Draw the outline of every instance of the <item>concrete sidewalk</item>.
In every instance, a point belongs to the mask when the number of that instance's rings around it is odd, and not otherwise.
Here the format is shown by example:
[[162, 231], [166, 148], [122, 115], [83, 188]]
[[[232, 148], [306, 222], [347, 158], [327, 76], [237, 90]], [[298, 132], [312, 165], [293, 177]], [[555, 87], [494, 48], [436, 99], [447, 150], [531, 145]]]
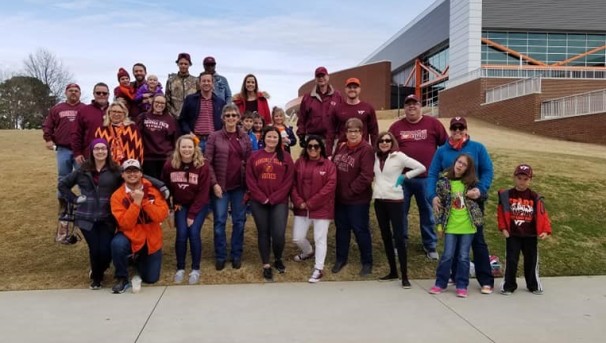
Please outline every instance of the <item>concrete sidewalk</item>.
[[296, 283], [194, 286], [144, 287], [140, 293], [115, 295], [107, 288], [98, 291], [72, 290], [0, 292], [0, 342], [263, 342], [488, 342], [604, 342], [606, 333], [606, 276], [543, 278], [545, 293], [539, 297], [523, 290], [524, 282], [520, 279], [520, 290], [510, 296], [480, 294], [475, 281], [470, 285], [470, 296], [466, 299], [456, 298], [453, 289], [436, 296], [426, 293], [434, 280], [413, 280], [413, 289], [405, 290], [399, 287], [399, 282], [321, 282], [315, 285]]

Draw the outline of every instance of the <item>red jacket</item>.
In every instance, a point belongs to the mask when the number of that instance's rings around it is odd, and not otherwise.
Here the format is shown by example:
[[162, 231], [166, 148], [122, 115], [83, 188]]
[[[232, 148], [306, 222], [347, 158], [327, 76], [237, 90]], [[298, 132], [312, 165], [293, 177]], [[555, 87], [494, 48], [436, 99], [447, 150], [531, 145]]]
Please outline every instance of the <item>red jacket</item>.
[[[221, 129], [210, 134], [207, 141], [204, 155], [207, 163], [210, 169], [210, 184], [212, 188], [217, 183], [225, 192], [226, 186], [227, 168], [230, 143], [225, 129]], [[241, 184], [245, 186], [245, 172], [246, 162], [250, 156], [252, 149], [252, 145], [249, 137], [243, 130], [238, 129], [237, 135], [241, 150], [242, 168], [242, 180]]]
[[[551, 235], [552, 231], [550, 220], [547, 212], [544, 206], [543, 197], [532, 191], [532, 195], [534, 199], [534, 223], [535, 221], [537, 235], [544, 233]], [[509, 190], [498, 190], [498, 196], [499, 198], [497, 212], [498, 227], [500, 231], [506, 230], [510, 232], [511, 218], [511, 211], [509, 197]]]
[[87, 105], [79, 102], [74, 105], [72, 105], [66, 102], [62, 102], [52, 107], [49, 112], [43, 124], [43, 139], [46, 141], [53, 141], [58, 146], [66, 147], [71, 149], [71, 135], [75, 124], [78, 111]]
[[329, 122], [328, 124], [330, 110], [343, 101], [342, 100], [340, 93], [334, 89], [330, 84], [327, 93], [323, 95], [319, 94], [316, 85], [310, 93], [306, 93], [303, 97], [300, 105], [297, 123], [297, 135], [300, 137], [306, 135], [315, 134], [320, 136], [326, 138]]
[[161, 224], [168, 215], [168, 206], [161, 193], [146, 179], [142, 179], [144, 195], [141, 206], [136, 205], [133, 201], [132, 197], [126, 191], [126, 185], [123, 185], [114, 192], [111, 198], [111, 210], [113, 215], [116, 219], [118, 227], [118, 231], [122, 232], [129, 240], [131, 244], [132, 253], [138, 252], [146, 243], [148, 250], [148, 254], [152, 254], [162, 248], [162, 231]]
[[103, 122], [103, 117], [108, 105], [102, 107], [93, 101], [92, 103], [81, 108], [78, 112], [71, 136], [71, 145], [74, 157], [81, 156], [81, 155], [86, 157], [90, 156], [89, 147], [90, 144], [95, 137], [95, 133], [98, 128], [102, 126]]
[[294, 164], [291, 157], [288, 153], [284, 152], [284, 161], [280, 162], [276, 157], [276, 153], [269, 153], [263, 149], [257, 151], [252, 154], [247, 163], [246, 170], [246, 184], [250, 192], [251, 199], [260, 203], [274, 205], [288, 202], [288, 197], [291, 190], [294, 178]]
[[[295, 162], [295, 181], [291, 193], [291, 199], [294, 206], [293, 211], [296, 216], [308, 216], [312, 219], [334, 219], [334, 205], [337, 180], [336, 168], [330, 160], [322, 158], [317, 161], [310, 160], [302, 157]], [[308, 209], [300, 209], [300, 205], [305, 202]], [[305, 183], [304, 179], [311, 180]]]
[[333, 161], [336, 167], [337, 173], [337, 179], [336, 200], [342, 204], [365, 204], [370, 203], [372, 196], [372, 183], [374, 175], [374, 162], [375, 156], [372, 147], [365, 141], [361, 141], [358, 145], [352, 148], [345, 143], [341, 143], [334, 154]]
[[[264, 120], [266, 125], [270, 124], [272, 121], [271, 117], [271, 113], [268, 102], [269, 94], [265, 92], [257, 92], [257, 111]], [[246, 108], [246, 97], [240, 94], [242, 93], [238, 93], [233, 96], [232, 100], [238, 107], [241, 115], [245, 114]]]

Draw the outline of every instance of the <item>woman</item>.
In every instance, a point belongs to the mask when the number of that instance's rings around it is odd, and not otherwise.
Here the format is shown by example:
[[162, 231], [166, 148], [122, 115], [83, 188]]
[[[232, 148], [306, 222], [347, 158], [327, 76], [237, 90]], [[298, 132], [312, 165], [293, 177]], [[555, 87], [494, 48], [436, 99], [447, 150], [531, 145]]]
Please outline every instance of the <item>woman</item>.
[[141, 163], [143, 163], [144, 154], [143, 143], [138, 128], [129, 118], [127, 106], [122, 101], [115, 101], [109, 105], [103, 119], [103, 125], [95, 130], [95, 138], [103, 138], [109, 143], [111, 155], [115, 162], [120, 165], [128, 159], [136, 159]]
[[263, 266], [263, 276], [266, 281], [273, 281], [273, 273], [270, 263], [270, 245], [273, 250], [275, 260], [274, 266], [280, 274], [285, 272], [285, 267], [282, 261], [282, 257], [285, 241], [285, 232], [288, 214], [288, 197], [290, 193], [294, 177], [294, 166], [291, 156], [281, 149], [282, 143], [279, 131], [274, 127], [264, 127], [262, 138], [264, 148], [255, 152], [247, 162], [246, 171], [246, 183], [250, 191], [251, 205], [252, 214], [258, 231], [258, 244]]
[[300, 157], [295, 164], [295, 181], [291, 194], [294, 215], [293, 236], [293, 241], [302, 252], [293, 259], [298, 262], [308, 259], [314, 255], [313, 249], [306, 237], [309, 226], [313, 224], [314, 229], [315, 257], [314, 269], [308, 282], [317, 284], [323, 276], [324, 263], [327, 251], [327, 237], [329, 225], [334, 216], [334, 201], [337, 178], [335, 165], [327, 157], [325, 146], [320, 136], [310, 135], [307, 140]]
[[169, 156], [174, 149], [176, 140], [179, 136], [177, 123], [173, 116], [169, 115], [166, 105], [166, 98], [162, 95], [153, 96], [152, 103], [152, 108], [151, 112], [141, 114], [137, 119], [137, 125], [139, 129], [143, 143], [145, 163], [143, 165], [143, 171], [147, 176], [151, 176], [155, 178], [160, 178], [164, 166]]
[[[401, 185], [405, 180], [413, 178], [425, 172], [426, 168], [419, 162], [399, 151], [398, 143], [391, 132], [381, 132], [378, 139], [375, 143], [375, 153], [374, 172], [375, 178], [373, 190], [374, 207], [390, 269], [389, 274], [379, 279], [383, 281], [398, 279], [398, 275], [393, 244], [395, 240], [402, 278], [402, 288], [411, 288], [407, 272], [407, 252], [406, 248], [407, 238], [404, 234], [403, 215], [403, 193]], [[405, 169], [409, 170], [403, 174]]]
[[232, 227], [231, 246], [231, 256], [232, 266], [235, 270], [240, 268], [243, 248], [244, 232], [246, 217], [246, 207], [243, 200], [246, 191], [245, 172], [246, 161], [250, 156], [252, 148], [249, 137], [238, 125], [240, 115], [237, 107], [233, 103], [223, 106], [222, 114], [223, 128], [210, 134], [207, 141], [205, 155], [210, 168], [211, 183], [212, 191], [214, 240], [215, 252], [215, 264], [216, 270], [224, 269], [227, 257], [226, 226], [229, 208], [231, 208]]
[[[91, 277], [90, 289], [96, 290], [101, 288], [105, 270], [109, 267], [111, 260], [111, 243], [116, 227], [115, 221], [110, 210], [110, 197], [122, 183], [120, 167], [113, 161], [109, 149], [109, 145], [105, 139], [94, 139], [90, 146], [90, 156], [79, 168], [60, 180], [58, 188], [63, 197], [73, 204], [78, 204], [75, 214], [75, 223], [80, 229], [88, 245], [90, 263]], [[81, 194], [79, 197], [70, 190], [77, 184]]]
[[359, 118], [350, 118], [345, 125], [347, 141], [340, 144], [337, 148], [333, 160], [337, 170], [337, 181], [335, 211], [336, 241], [336, 262], [332, 269], [332, 273], [337, 273], [348, 263], [348, 259], [351, 231], [354, 233], [360, 252], [362, 267], [359, 276], [369, 276], [372, 272], [372, 245], [369, 227], [369, 208], [372, 195], [371, 185], [373, 178], [374, 152], [370, 144], [362, 139], [363, 125]]
[[240, 113], [244, 113], [247, 111], [254, 112], [258, 112], [266, 124], [271, 122], [271, 116], [270, 109], [268, 104], [269, 94], [265, 92], [260, 92], [258, 86], [257, 78], [252, 74], [249, 74], [245, 76], [241, 89], [241, 92], [233, 96], [233, 102], [238, 106]]
[[172, 160], [166, 162], [162, 173], [163, 179], [169, 189], [172, 196], [175, 213], [176, 238], [175, 243], [175, 248], [177, 263], [177, 271], [174, 277], [174, 283], [182, 283], [185, 273], [185, 262], [187, 250], [187, 241], [189, 240], [192, 259], [192, 270], [189, 276], [189, 284], [197, 284], [200, 279], [200, 264], [202, 247], [200, 233], [208, 210], [210, 186], [210, 174], [208, 165], [204, 161], [203, 155], [198, 145], [198, 138], [194, 135], [189, 134], [180, 137], [177, 141], [176, 148], [172, 156]]

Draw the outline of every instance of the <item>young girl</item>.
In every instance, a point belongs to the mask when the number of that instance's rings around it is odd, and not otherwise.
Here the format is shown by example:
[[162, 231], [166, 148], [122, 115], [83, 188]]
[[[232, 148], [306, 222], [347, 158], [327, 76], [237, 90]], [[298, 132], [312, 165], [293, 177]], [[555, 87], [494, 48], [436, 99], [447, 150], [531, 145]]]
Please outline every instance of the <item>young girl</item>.
[[257, 140], [258, 145], [258, 149], [263, 149], [264, 145], [264, 144], [261, 138], [262, 138], [262, 131], [265, 126], [265, 122], [263, 118], [256, 112], [253, 112], [253, 123], [252, 132], [255, 136]]
[[[455, 277], [456, 293], [457, 297], [467, 297], [467, 289], [469, 282], [469, 272], [470, 264], [469, 255], [471, 243], [478, 226], [483, 225], [483, 215], [477, 202], [468, 196], [467, 192], [477, 184], [478, 180], [476, 176], [473, 160], [468, 154], [460, 154], [455, 160], [454, 164], [439, 179], [436, 186], [436, 192], [442, 205], [436, 215], [437, 231], [443, 236], [445, 231], [444, 244], [444, 251], [437, 268], [435, 285], [430, 289], [429, 293], [438, 294], [446, 290], [452, 264], [457, 262], [457, 271]], [[459, 256], [453, 256], [457, 247], [459, 252]]]
[[291, 126], [285, 126], [285, 113], [283, 109], [279, 107], [274, 106], [272, 110], [272, 126], [276, 127], [280, 133], [282, 140], [284, 150], [290, 153], [290, 147], [297, 143], [296, 137]]

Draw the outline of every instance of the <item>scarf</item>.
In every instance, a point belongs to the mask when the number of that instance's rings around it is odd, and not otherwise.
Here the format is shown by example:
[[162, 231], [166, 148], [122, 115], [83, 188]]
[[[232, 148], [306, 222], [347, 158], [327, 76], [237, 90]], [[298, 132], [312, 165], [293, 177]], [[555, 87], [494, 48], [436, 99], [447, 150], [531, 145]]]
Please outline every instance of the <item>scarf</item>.
[[460, 151], [465, 143], [465, 142], [469, 140], [469, 137], [466, 133], [463, 138], [457, 141], [454, 141], [451, 136], [450, 138], [449, 136], [448, 143], [454, 150]]

